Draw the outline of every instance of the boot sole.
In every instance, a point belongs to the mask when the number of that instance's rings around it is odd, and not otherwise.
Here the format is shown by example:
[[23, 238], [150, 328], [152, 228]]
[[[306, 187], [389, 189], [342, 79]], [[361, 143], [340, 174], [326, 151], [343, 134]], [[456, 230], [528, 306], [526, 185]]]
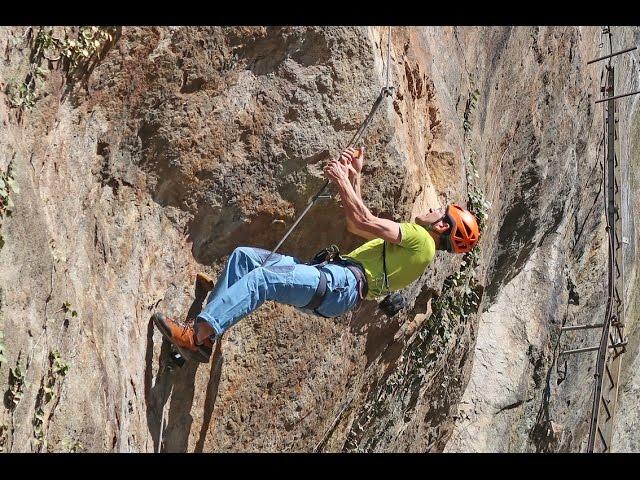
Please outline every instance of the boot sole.
[[166, 323], [165, 316], [161, 313], [156, 313], [151, 317], [154, 323], [162, 335], [181, 353], [184, 358], [202, 363], [209, 363], [211, 353], [201, 348], [199, 348], [198, 352], [192, 351], [181, 347], [175, 343], [172, 339], [171, 331], [169, 327]]

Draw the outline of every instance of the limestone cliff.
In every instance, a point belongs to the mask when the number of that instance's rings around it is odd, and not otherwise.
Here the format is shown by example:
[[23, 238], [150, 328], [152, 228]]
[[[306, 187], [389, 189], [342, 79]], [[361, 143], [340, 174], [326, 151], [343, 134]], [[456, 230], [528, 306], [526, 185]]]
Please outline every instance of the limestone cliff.
[[[582, 451], [587, 437], [595, 356], [587, 354], [556, 361], [560, 349], [596, 344], [598, 332], [560, 335], [561, 326], [604, 318], [607, 251], [602, 187], [603, 115], [599, 99], [602, 67], [585, 63], [603, 53], [599, 27], [393, 27], [390, 77], [396, 89], [393, 100], [385, 100], [367, 133], [363, 196], [374, 214], [405, 222], [431, 205], [466, 201], [479, 190], [490, 206], [477, 258], [473, 287], [465, 291], [456, 282], [472, 274], [462, 258], [440, 253], [418, 281], [405, 289], [412, 306], [391, 321], [380, 314], [372, 301], [343, 318], [325, 319], [269, 302], [240, 322], [217, 343], [211, 363], [166, 370], [167, 347], [148, 319], [156, 309], [183, 319], [192, 308], [196, 272], [219, 273], [228, 254], [239, 244], [272, 249], [323, 182], [322, 166], [346, 144], [385, 83], [386, 27], [127, 27], [107, 29], [1, 27], [0, 171], [13, 205], [0, 225], [0, 384], [5, 400], [0, 412], [0, 449], [7, 451], [156, 452], [163, 417], [163, 452], [300, 451]], [[638, 237], [631, 214], [626, 221], [627, 347], [613, 449], [637, 452], [639, 412], [637, 266]], [[338, 201], [319, 201], [281, 249], [302, 259], [333, 242], [347, 252], [361, 241], [347, 232]], [[638, 207], [639, 118], [637, 96], [621, 101], [620, 131], [629, 175], [625, 199], [628, 213]], [[618, 60], [618, 91], [638, 90], [638, 51]], [[614, 28], [616, 49], [639, 43], [640, 28]]]

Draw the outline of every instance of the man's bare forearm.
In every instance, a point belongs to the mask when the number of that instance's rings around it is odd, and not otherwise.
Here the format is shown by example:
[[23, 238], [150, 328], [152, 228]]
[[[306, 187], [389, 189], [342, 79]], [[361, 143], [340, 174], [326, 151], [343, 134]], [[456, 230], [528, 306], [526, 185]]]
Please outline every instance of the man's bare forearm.
[[347, 181], [343, 181], [338, 183], [337, 185], [343, 205], [348, 226], [355, 228], [371, 217], [371, 213], [366, 206], [363, 201], [360, 194], [360, 183], [359, 178], [351, 178]]
[[360, 172], [356, 173], [350, 177], [350, 181], [357, 196], [362, 200], [361, 191], [361, 177]]
[[[348, 178], [358, 199], [362, 202], [361, 189], [361, 180], [360, 173], [355, 173]], [[357, 230], [351, 219], [346, 215], [346, 221], [348, 229], [351, 231]]]

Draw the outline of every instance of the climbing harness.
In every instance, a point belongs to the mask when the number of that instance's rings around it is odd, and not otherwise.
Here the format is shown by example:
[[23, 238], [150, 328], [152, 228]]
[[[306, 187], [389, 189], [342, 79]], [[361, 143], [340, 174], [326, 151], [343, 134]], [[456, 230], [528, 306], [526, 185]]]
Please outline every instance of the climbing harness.
[[[345, 148], [351, 147], [360, 140], [384, 98], [393, 96], [393, 91], [394, 87], [389, 87], [390, 52], [391, 28], [389, 25], [388, 30], [388, 42], [386, 72], [386, 86], [382, 88], [369, 113], [360, 126]], [[271, 257], [280, 247], [319, 198], [331, 198], [331, 195], [325, 196], [323, 194], [331, 182], [327, 180], [314, 196], [310, 198], [309, 203], [280, 241], [265, 259], [261, 266], [265, 265]]]
[[318, 269], [320, 276], [320, 281], [312, 298], [309, 303], [301, 308], [312, 310], [318, 315], [324, 316], [316, 310], [322, 303], [326, 295], [327, 291], [326, 287], [327, 283], [326, 273], [321, 268], [330, 263], [336, 264], [345, 267], [353, 273], [357, 281], [358, 295], [358, 304], [365, 298], [368, 292], [368, 286], [363, 267], [357, 262], [340, 256], [339, 248], [334, 243], [330, 246], [317, 253], [307, 265], [313, 266]]

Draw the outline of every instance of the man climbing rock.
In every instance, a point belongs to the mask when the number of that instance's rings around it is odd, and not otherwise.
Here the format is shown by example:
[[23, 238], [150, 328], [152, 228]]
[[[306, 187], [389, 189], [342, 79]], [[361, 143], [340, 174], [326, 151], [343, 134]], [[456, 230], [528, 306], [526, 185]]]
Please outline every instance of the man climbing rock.
[[418, 278], [432, 261], [437, 249], [459, 254], [469, 252], [479, 240], [479, 228], [475, 215], [454, 203], [445, 208], [429, 209], [428, 213], [417, 216], [414, 222], [399, 223], [374, 216], [365, 205], [361, 196], [361, 172], [364, 159], [364, 149], [358, 150], [349, 147], [336, 159], [329, 162], [324, 169], [326, 177], [336, 185], [342, 201], [349, 231], [370, 241], [344, 256], [336, 255], [336, 248], [323, 251], [308, 265], [291, 256], [274, 254], [262, 265], [270, 254], [267, 250], [249, 247], [237, 247], [230, 256], [225, 269], [210, 293], [205, 307], [193, 322], [179, 323], [157, 312], [152, 318], [164, 336], [180, 348], [196, 353], [201, 361], [208, 361], [214, 341], [238, 321], [256, 309], [266, 300], [272, 300], [326, 317], [336, 317], [356, 308], [363, 299], [372, 299], [403, 288]]

